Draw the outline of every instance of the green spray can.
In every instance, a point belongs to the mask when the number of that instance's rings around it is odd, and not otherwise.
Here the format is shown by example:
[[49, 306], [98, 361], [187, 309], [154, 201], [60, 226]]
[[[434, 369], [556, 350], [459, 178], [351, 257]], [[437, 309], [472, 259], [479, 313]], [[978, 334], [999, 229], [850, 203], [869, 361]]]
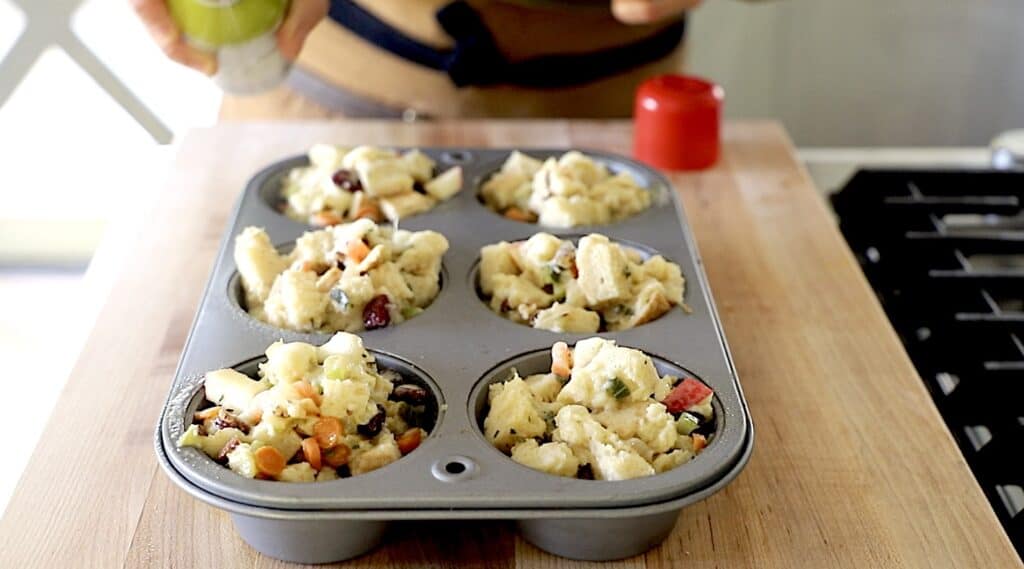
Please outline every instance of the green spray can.
[[274, 34], [284, 17], [288, 6], [288, 0], [168, 0], [169, 11], [190, 45], [216, 55], [218, 62], [218, 70], [214, 77], [215, 82], [226, 92], [237, 94], [250, 94], [268, 90], [281, 83], [287, 74], [291, 64], [279, 52]]

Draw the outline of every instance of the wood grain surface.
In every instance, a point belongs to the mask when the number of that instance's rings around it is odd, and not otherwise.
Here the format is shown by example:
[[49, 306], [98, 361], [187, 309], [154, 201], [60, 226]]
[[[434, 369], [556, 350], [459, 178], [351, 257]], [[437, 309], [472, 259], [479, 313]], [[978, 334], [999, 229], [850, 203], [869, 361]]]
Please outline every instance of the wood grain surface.
[[[685, 202], [755, 423], [756, 449], [747, 470], [722, 492], [684, 511], [667, 543], [633, 559], [599, 565], [606, 568], [825, 567], [1021, 567], [1020, 562], [936, 412], [924, 388], [780, 126], [769, 122], [742, 122], [726, 127], [723, 159], [713, 170], [672, 177]], [[246, 178], [262, 165], [319, 141], [355, 144], [588, 147], [629, 154], [631, 135], [627, 122], [503, 122], [489, 121], [415, 124], [361, 122], [230, 124], [192, 133], [183, 143], [174, 172], [146, 219], [145, 229], [130, 242], [111, 292], [0, 525], [0, 567], [216, 567], [283, 567], [283, 563], [256, 554], [235, 535], [228, 516], [180, 492], [158, 469], [151, 443], [154, 426], [232, 205]], [[517, 537], [513, 524], [503, 522], [395, 523], [383, 546], [344, 567], [534, 567], [560, 569], [587, 565], [546, 555]]]

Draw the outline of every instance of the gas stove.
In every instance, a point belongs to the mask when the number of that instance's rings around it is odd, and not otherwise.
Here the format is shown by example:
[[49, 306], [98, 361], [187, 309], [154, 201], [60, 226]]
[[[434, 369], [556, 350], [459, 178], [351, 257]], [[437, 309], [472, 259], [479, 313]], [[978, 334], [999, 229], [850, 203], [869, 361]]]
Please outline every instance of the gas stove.
[[842, 231], [973, 472], [1018, 551], [1024, 556], [1024, 172], [961, 170], [859, 170], [832, 199]]

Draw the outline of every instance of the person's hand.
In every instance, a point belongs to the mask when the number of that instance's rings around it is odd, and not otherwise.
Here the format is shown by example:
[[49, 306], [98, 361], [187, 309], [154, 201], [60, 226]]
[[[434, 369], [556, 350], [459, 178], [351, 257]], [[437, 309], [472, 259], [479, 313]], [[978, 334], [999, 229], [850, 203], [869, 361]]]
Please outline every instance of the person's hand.
[[[154, 40], [162, 50], [170, 59], [209, 75], [215, 74], [217, 68], [217, 61], [214, 55], [197, 49], [187, 44], [170, 14], [165, 0], [131, 0], [133, 7]], [[292, 0], [289, 4], [288, 12], [276, 33], [277, 43], [282, 54], [290, 60], [294, 60], [298, 55], [306, 38], [312, 30], [327, 14], [329, 0]]]
[[612, 12], [616, 19], [623, 23], [634, 25], [647, 24], [673, 17], [678, 16], [700, 4], [701, 0], [612, 0]]
[[287, 59], [292, 60], [297, 58], [306, 39], [315, 26], [326, 17], [329, 7], [329, 0], [291, 0], [287, 14], [276, 34], [279, 49]]

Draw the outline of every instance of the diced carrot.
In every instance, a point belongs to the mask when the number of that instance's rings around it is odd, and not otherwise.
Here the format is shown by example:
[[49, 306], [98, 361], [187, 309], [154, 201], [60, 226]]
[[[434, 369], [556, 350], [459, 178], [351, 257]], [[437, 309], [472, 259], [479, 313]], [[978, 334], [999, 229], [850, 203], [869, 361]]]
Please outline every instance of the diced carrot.
[[344, 221], [338, 214], [331, 211], [321, 211], [311, 215], [310, 220], [313, 225], [322, 226], [328, 226], [340, 224]]
[[330, 449], [340, 444], [341, 438], [344, 434], [344, 429], [342, 424], [337, 418], [328, 416], [320, 419], [315, 423], [313, 429], [314, 437], [322, 449]]
[[381, 221], [382, 217], [380, 210], [375, 204], [368, 202], [355, 211], [353, 216], [355, 219], [368, 218], [376, 222]]
[[556, 342], [552, 347], [552, 361], [551, 372], [561, 377], [570, 378], [572, 367], [572, 353], [568, 346], [565, 342]]
[[346, 257], [357, 263], [361, 262], [369, 254], [370, 250], [366, 243], [361, 239], [351, 239], [346, 244]]
[[413, 428], [408, 430], [398, 437], [397, 441], [397, 445], [402, 455], [406, 455], [416, 449], [421, 443], [423, 436], [423, 431], [418, 428]]
[[195, 420], [204, 421], [210, 419], [216, 418], [221, 410], [221, 406], [215, 406], [203, 410], [197, 411], [194, 415]]
[[693, 442], [694, 454], [698, 453], [707, 446], [707, 440], [705, 436], [696, 432], [695, 434], [691, 435]]
[[504, 210], [503, 216], [511, 220], [527, 222], [533, 221], [533, 216], [528, 212], [514, 206]]
[[322, 467], [321, 452], [318, 442], [312, 438], [307, 438], [302, 440], [301, 447], [306, 460], [314, 469], [319, 471]]
[[292, 384], [296, 391], [301, 396], [312, 400], [318, 406], [321, 404], [321, 396], [309, 382], [304, 380], [301, 380]]
[[351, 450], [346, 444], [340, 444], [325, 452], [322, 458], [324, 463], [333, 468], [337, 468], [348, 463], [351, 454]]
[[271, 446], [264, 446], [257, 449], [254, 454], [257, 468], [262, 473], [274, 477], [279, 476], [287, 464], [283, 455], [275, 448]]

